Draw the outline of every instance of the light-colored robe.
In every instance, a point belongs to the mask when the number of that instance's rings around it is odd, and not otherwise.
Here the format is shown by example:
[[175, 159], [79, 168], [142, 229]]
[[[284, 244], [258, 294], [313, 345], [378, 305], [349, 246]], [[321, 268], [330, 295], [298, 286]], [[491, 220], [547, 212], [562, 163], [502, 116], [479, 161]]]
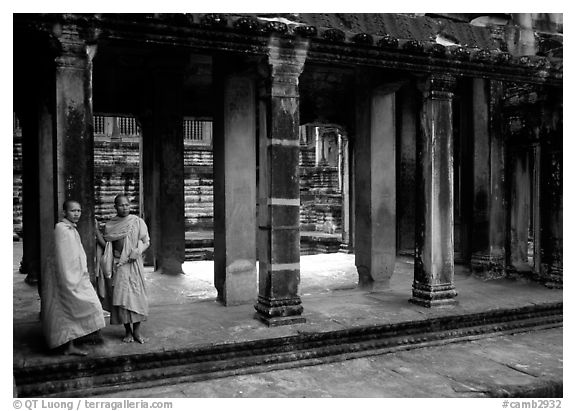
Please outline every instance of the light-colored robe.
[[[114, 271], [112, 278], [107, 280], [106, 295], [102, 305], [111, 311], [111, 324], [120, 323], [112, 310], [120, 308], [138, 314], [136, 322], [145, 318], [139, 316], [148, 316], [149, 307], [145, 283], [142, 253], [148, 246], [150, 241], [147, 227], [144, 221], [136, 215], [129, 215], [125, 217], [115, 217], [106, 223], [104, 238], [107, 242], [123, 240], [123, 249], [119, 258], [115, 258]], [[130, 254], [135, 248], [138, 252], [139, 257], [131, 264], [128, 260]]]
[[44, 335], [50, 348], [57, 347], [75, 339], [89, 334], [105, 327], [105, 322], [102, 307], [95, 290], [91, 283], [87, 267], [86, 255], [82, 245], [80, 237], [75, 225], [66, 219], [64, 219], [55, 226], [53, 252], [46, 264], [41, 277], [41, 318]]

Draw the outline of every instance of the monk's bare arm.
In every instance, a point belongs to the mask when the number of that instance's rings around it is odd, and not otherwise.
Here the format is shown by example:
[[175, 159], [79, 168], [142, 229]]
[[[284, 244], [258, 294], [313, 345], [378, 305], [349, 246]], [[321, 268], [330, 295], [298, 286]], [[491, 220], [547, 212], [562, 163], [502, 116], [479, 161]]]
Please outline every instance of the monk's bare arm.
[[138, 244], [138, 247], [141, 254], [145, 252], [148, 249], [150, 245], [150, 239], [147, 226], [146, 226], [144, 222], [142, 227], [141, 225], [141, 233]]
[[148, 248], [150, 245], [150, 241], [146, 226], [144, 228], [141, 232], [137, 247], [132, 250], [129, 256], [129, 261], [133, 261], [140, 257]]
[[99, 226], [97, 221], [95, 218], [95, 228], [96, 240], [99, 245], [103, 248], [105, 248], [106, 244], [102, 234], [99, 228]]

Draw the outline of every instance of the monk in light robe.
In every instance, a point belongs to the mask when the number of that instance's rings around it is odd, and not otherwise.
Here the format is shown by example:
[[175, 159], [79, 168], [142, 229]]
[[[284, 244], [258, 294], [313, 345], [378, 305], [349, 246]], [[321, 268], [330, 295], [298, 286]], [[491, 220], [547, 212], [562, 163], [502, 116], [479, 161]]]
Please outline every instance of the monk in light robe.
[[142, 344], [147, 340], [140, 332], [141, 322], [147, 319], [149, 309], [144, 276], [144, 271], [142, 253], [150, 246], [150, 240], [146, 224], [141, 218], [130, 214], [130, 204], [128, 198], [124, 195], [119, 195], [115, 199], [116, 216], [106, 223], [104, 236], [97, 236], [97, 240], [100, 246], [106, 250], [106, 243], [112, 243], [109, 247], [113, 253], [113, 267], [112, 278], [107, 281], [106, 296], [103, 302], [104, 308], [110, 311], [110, 324], [124, 324], [125, 330], [124, 342], [131, 342], [136, 341]]
[[88, 272], [86, 256], [76, 225], [81, 215], [81, 207], [79, 203], [70, 199], [64, 203], [63, 209], [65, 216], [55, 227], [54, 236], [54, 250], [41, 277], [41, 318], [43, 330], [49, 349], [63, 346], [65, 355], [87, 355], [87, 352], [81, 350], [74, 345], [74, 340], [92, 333], [104, 327], [105, 323], [102, 307], [95, 290], [90, 281], [90, 277]]

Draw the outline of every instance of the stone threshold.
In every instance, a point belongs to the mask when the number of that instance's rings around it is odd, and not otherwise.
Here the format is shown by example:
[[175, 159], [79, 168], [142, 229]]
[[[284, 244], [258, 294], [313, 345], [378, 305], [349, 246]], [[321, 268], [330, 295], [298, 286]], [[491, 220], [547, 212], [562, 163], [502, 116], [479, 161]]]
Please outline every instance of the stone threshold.
[[509, 309], [499, 309], [469, 314], [444, 316], [422, 320], [377, 325], [353, 327], [342, 330], [323, 332], [300, 332], [296, 335], [234, 343], [208, 344], [186, 348], [103, 358], [80, 358], [61, 363], [14, 368], [14, 375], [19, 397], [87, 397], [122, 391], [126, 389], [139, 389], [156, 386], [208, 380], [217, 378], [327, 363], [399, 351], [490, 337], [500, 334], [524, 332], [536, 329], [561, 327], [563, 320], [563, 303], [555, 303], [535, 304]]

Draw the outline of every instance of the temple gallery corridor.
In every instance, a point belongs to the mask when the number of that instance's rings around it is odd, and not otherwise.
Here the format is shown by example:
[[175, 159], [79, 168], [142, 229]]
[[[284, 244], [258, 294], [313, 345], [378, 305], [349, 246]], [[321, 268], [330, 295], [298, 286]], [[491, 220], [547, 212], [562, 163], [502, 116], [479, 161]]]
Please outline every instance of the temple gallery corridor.
[[[22, 396], [82, 396], [175, 383], [335, 361], [563, 326], [563, 14], [314, 13], [266, 15], [261, 13], [55, 14], [14, 14], [13, 181], [13, 381]], [[74, 199], [83, 209], [77, 227], [93, 282], [97, 275], [97, 234], [115, 215], [116, 195], [128, 200], [131, 214], [142, 217], [151, 241], [143, 256], [150, 311], [142, 331], [148, 342], [134, 345], [122, 341], [124, 328], [99, 324], [81, 338], [90, 356], [74, 360], [46, 348], [39, 319], [40, 303], [36, 284], [46, 285], [54, 228], [65, 200]]]

